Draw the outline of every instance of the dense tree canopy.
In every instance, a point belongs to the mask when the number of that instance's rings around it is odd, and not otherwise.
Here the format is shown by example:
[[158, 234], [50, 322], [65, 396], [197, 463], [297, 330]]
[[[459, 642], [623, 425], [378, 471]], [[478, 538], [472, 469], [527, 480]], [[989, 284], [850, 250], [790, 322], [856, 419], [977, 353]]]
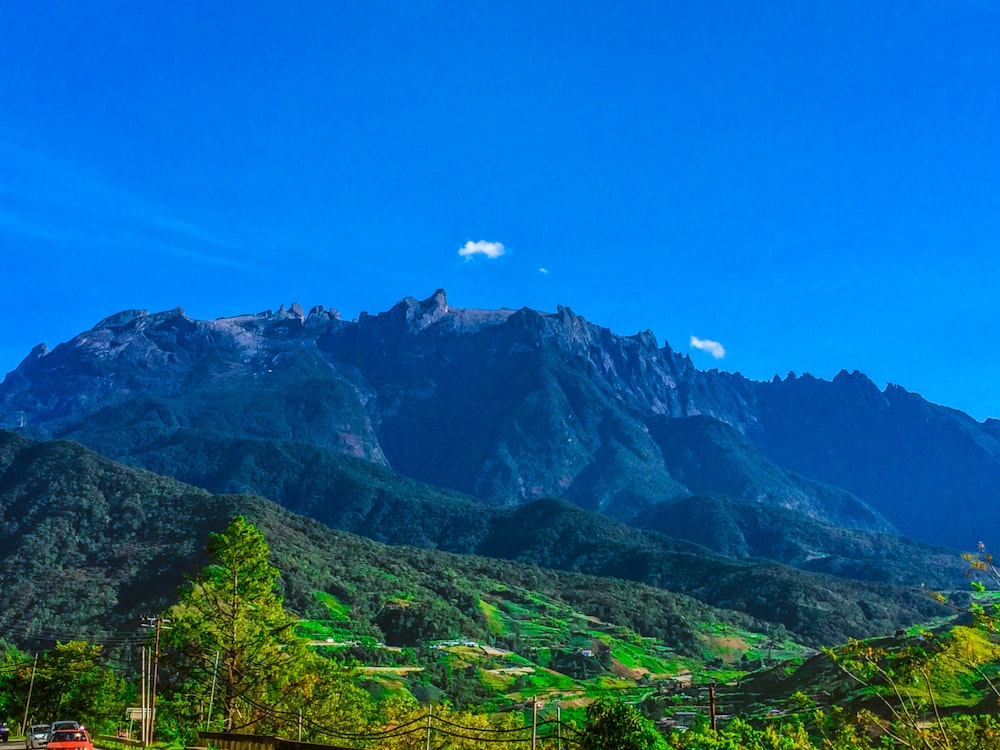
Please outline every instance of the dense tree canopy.
[[190, 585], [181, 592], [180, 601], [168, 613], [171, 641], [186, 658], [185, 664], [193, 670], [193, 676], [205, 684], [210, 673], [216, 681], [222, 718], [226, 731], [252, 731], [262, 718], [280, 704], [301, 679], [301, 666], [307, 655], [294, 634], [295, 621], [284, 609], [277, 591], [278, 571], [268, 562], [269, 549], [262, 535], [242, 517], [238, 515], [224, 532], [212, 535], [206, 551], [215, 561], [201, 571]]
[[39, 653], [36, 659], [12, 649], [6, 652], [0, 679], [0, 717], [17, 717], [18, 724], [25, 715], [29, 724], [61, 719], [77, 719], [93, 729], [106, 731], [114, 726], [124, 712], [127, 692], [125, 681], [107, 666], [102, 646], [78, 641], [58, 644], [50, 650]]

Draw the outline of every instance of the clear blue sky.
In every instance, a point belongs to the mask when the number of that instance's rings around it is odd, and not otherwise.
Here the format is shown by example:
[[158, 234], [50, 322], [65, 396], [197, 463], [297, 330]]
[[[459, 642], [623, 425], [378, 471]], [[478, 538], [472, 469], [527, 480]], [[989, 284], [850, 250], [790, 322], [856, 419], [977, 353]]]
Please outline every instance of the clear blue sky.
[[[348, 319], [444, 288], [452, 306], [554, 309], [559, 303], [623, 335], [648, 329], [705, 368], [718, 367], [762, 380], [791, 371], [829, 378], [842, 368], [862, 370], [880, 386], [890, 381], [981, 418], [1000, 415], [1000, 43], [1000, 7], [993, 0], [631, 3], [330, 0], [311, 2], [46, 2], [0, 2], [0, 372], [7, 373], [40, 341], [54, 347], [118, 310], [183, 308], [193, 317], [212, 318], [299, 304], [335, 307]], [[692, 337], [721, 343], [725, 357], [691, 347]]]

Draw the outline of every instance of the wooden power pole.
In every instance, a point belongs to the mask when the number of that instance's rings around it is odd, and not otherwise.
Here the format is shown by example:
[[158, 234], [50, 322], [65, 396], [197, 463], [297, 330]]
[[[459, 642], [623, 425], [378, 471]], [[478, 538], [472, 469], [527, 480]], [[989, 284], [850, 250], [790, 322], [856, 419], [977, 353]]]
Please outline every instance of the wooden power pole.
[[142, 627], [155, 627], [155, 632], [153, 654], [148, 665], [150, 672], [149, 688], [150, 696], [148, 707], [149, 716], [148, 725], [148, 734], [144, 739], [145, 745], [152, 744], [155, 718], [156, 694], [160, 648], [161, 626], [163, 622], [162, 616], [156, 615], [152, 617], [142, 616]]
[[710, 728], [713, 732], [717, 729], [716, 710], [716, 685], [714, 681], [709, 686], [709, 701], [710, 723]]

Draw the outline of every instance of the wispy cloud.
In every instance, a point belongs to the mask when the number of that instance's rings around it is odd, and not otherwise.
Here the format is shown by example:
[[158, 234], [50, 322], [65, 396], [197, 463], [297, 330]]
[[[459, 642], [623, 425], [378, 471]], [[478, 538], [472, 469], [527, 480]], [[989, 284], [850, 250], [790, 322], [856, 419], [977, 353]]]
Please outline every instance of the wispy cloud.
[[538, 269], [540, 273], [545, 274], [549, 274], [549, 270], [545, 267], [541, 267]]
[[189, 220], [168, 207], [149, 200], [126, 186], [114, 183], [84, 165], [57, 159], [12, 141], [0, 138], [0, 232], [76, 249], [100, 249], [116, 252], [145, 253], [190, 259], [208, 264], [253, 268], [246, 260], [248, 247], [237, 238], [229, 238]]
[[701, 339], [695, 336], [691, 336], [690, 341], [690, 347], [706, 352], [716, 359], [721, 359], [725, 357], [725, 348], [718, 342], [706, 339]]
[[488, 259], [495, 259], [499, 258], [505, 254], [506, 250], [503, 244], [499, 242], [492, 242], [481, 240], [476, 242], [468, 241], [458, 251], [459, 256], [463, 257], [468, 261], [477, 256], [482, 256]]

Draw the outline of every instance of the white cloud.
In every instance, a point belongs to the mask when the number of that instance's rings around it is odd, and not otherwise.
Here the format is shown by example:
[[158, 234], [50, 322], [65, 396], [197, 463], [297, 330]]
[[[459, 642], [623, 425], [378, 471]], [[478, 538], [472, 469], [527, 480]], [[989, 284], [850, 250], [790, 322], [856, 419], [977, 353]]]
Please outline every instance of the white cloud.
[[691, 336], [690, 343], [690, 347], [709, 353], [714, 359], [722, 359], [725, 355], [725, 350], [722, 344], [718, 342]]
[[465, 245], [458, 250], [459, 255], [466, 258], [467, 262], [477, 255], [482, 255], [489, 259], [496, 259], [504, 255], [506, 251], [503, 244], [499, 242], [490, 242], [481, 240], [476, 242], [467, 241]]
[[548, 274], [549, 272], [549, 270], [548, 269], [544, 267], [541, 267], [538, 269], [540, 273], [544, 274]]

